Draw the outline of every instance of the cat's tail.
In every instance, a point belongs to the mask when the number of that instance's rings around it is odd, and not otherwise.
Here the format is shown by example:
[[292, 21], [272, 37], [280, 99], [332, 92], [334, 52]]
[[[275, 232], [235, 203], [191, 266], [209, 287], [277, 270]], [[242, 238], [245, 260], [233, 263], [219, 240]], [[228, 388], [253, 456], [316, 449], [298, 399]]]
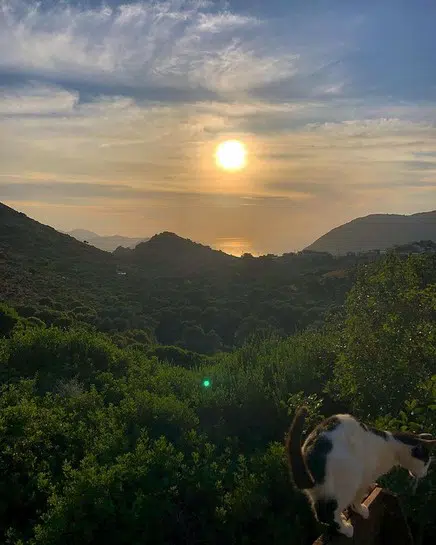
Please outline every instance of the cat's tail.
[[308, 409], [304, 406], [301, 406], [296, 412], [292, 423], [290, 427], [286, 441], [286, 449], [291, 477], [296, 487], [301, 490], [313, 488], [315, 485], [313, 478], [308, 469], [302, 453], [301, 442], [301, 438], [304, 426], [305, 419], [308, 413]]

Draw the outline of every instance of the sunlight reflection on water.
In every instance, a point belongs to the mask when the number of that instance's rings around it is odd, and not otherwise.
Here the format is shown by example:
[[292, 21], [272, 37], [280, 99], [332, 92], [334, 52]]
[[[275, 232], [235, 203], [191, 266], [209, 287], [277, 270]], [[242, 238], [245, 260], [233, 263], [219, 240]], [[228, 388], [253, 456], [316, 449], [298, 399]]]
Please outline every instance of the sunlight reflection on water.
[[215, 243], [215, 248], [224, 252], [231, 255], [240, 256], [245, 253], [250, 253], [255, 256], [258, 253], [255, 253], [249, 240], [242, 238], [227, 238], [223, 237], [217, 239]]

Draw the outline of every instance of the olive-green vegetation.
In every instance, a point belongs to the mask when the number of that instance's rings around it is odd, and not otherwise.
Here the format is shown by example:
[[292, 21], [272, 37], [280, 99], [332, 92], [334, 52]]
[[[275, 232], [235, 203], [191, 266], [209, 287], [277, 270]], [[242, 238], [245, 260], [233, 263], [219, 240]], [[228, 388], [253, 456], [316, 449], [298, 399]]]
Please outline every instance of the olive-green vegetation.
[[[77, 326], [69, 329], [48, 326], [34, 319], [22, 318], [5, 304], [0, 309], [1, 412], [0, 541], [12, 544], [170, 543], [309, 544], [320, 530], [313, 520], [304, 498], [291, 487], [284, 458], [283, 438], [295, 407], [305, 399], [313, 410], [310, 425], [337, 410], [349, 410], [369, 422], [395, 429], [424, 430], [436, 433], [436, 255], [401, 257], [393, 255], [360, 269], [342, 312], [334, 315], [319, 328], [284, 337], [265, 332], [232, 351], [203, 356], [178, 347], [150, 345], [148, 333], [133, 332], [134, 343], [123, 344], [117, 337]], [[396, 471], [383, 482], [402, 496], [417, 542], [436, 533], [435, 473], [430, 473], [413, 497], [405, 471]]]
[[373, 214], [355, 219], [331, 230], [312, 243], [307, 249], [315, 251], [325, 251], [333, 253], [345, 253], [351, 251], [367, 251], [375, 248], [386, 249], [416, 241], [429, 239], [436, 240], [436, 210], [408, 215], [392, 214]]
[[[163, 233], [131, 250], [117, 251], [112, 254], [99, 250], [32, 220], [0, 203], [0, 299], [11, 303], [21, 317], [39, 319], [48, 326], [67, 327], [85, 324], [98, 331], [109, 333], [118, 339], [117, 343], [141, 343], [148, 346], [156, 342], [204, 354], [212, 354], [219, 350], [228, 351], [243, 344], [253, 333], [261, 331], [286, 336], [321, 324], [325, 316], [341, 306], [352, 283], [352, 270], [358, 260], [364, 262], [370, 258], [350, 256], [335, 258], [328, 254], [305, 252], [278, 257], [270, 255], [254, 258], [248, 254], [239, 259], [169, 233]], [[136, 337], [138, 330], [148, 332], [139, 341]]]
[[[310, 545], [320, 532], [304, 497], [291, 487], [282, 442], [296, 407], [305, 401], [311, 409], [308, 427], [336, 411], [347, 411], [380, 428], [436, 432], [436, 253], [406, 256], [391, 253], [365, 265], [366, 258], [343, 258], [307, 253], [274, 257], [233, 259], [220, 256], [218, 269], [211, 268], [211, 254], [200, 264], [203, 251], [191, 250], [198, 264], [190, 271], [170, 267], [169, 256], [157, 260], [155, 248], [145, 262], [129, 253], [122, 268], [118, 259], [36, 224], [34, 238], [27, 234], [28, 219], [6, 210], [6, 232], [0, 229], [0, 268], [1, 274], [0, 339], [0, 543], [15, 545], [159, 544]], [[383, 479], [383, 483], [400, 495], [418, 545], [436, 534], [436, 473], [431, 471], [413, 496], [407, 472], [399, 469]], [[180, 245], [177, 237], [165, 235], [173, 250]]]

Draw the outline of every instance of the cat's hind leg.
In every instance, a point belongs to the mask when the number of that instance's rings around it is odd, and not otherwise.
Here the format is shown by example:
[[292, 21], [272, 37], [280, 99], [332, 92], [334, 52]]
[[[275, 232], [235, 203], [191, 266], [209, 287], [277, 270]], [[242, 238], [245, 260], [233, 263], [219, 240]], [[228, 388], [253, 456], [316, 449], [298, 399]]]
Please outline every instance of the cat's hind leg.
[[319, 499], [314, 504], [314, 508], [317, 518], [320, 522], [329, 526], [330, 530], [344, 535], [351, 538], [353, 536], [354, 530], [353, 526], [345, 517], [338, 506], [338, 502], [334, 499]]

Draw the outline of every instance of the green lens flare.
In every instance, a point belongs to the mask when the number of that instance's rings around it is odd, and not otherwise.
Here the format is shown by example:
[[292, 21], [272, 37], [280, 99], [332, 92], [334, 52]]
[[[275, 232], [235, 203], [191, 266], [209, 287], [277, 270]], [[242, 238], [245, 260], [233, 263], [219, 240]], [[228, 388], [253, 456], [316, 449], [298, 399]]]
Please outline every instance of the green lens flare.
[[203, 379], [203, 386], [207, 388], [210, 387], [211, 383], [209, 379], [205, 379], [204, 381]]

